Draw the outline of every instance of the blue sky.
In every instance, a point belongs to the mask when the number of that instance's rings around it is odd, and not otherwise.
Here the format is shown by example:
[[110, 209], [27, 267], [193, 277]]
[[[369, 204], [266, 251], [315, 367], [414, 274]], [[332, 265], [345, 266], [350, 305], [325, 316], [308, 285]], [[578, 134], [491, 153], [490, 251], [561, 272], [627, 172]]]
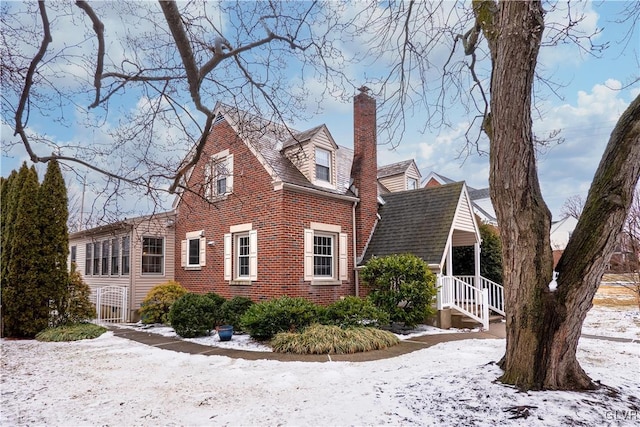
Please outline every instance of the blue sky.
[[[560, 209], [566, 198], [576, 195], [585, 196], [609, 135], [617, 119], [632, 99], [640, 93], [640, 83], [628, 84], [639, 77], [640, 61], [640, 31], [636, 31], [630, 38], [624, 39], [629, 26], [615, 22], [626, 2], [597, 1], [578, 3], [575, 13], [583, 13], [585, 18], [578, 28], [586, 33], [596, 28], [603, 28], [595, 42], [610, 44], [598, 57], [593, 57], [571, 44], [543, 48], [540, 53], [538, 72], [560, 85], [553, 94], [540, 84], [536, 111], [541, 114], [534, 117], [534, 130], [541, 136], [557, 129], [565, 142], [540, 151], [538, 168], [543, 193], [555, 219], [559, 219]], [[446, 113], [450, 127], [422, 131], [424, 127], [423, 111], [415, 111], [402, 141], [392, 141], [397, 147], [391, 151], [382, 133], [379, 138], [378, 165], [414, 158], [425, 177], [431, 170], [455, 180], [466, 180], [469, 185], [478, 188], [488, 186], [488, 156], [475, 153], [459, 156], [465, 145], [464, 134], [471, 119], [462, 109], [453, 108]], [[324, 98], [321, 104], [322, 112], [316, 113], [315, 94], [319, 97], [324, 88], [316, 81], [309, 81], [307, 87], [311, 93], [308, 104], [310, 120], [292, 124], [301, 131], [325, 122], [338, 144], [351, 147], [353, 139], [351, 102]], [[103, 136], [93, 130], [82, 129], [77, 122], [67, 128], [44, 116], [31, 119], [35, 130], [59, 141], [91, 141], [99, 145]], [[1, 173], [5, 176], [27, 158], [23, 147], [15, 146], [8, 152], [5, 148], [15, 139], [6, 123], [11, 119], [3, 110]], [[354, 87], [368, 82], [375, 72], [365, 65], [352, 64], [347, 71]], [[135, 209], [142, 214], [153, 210], [153, 203], [136, 194]], [[99, 207], [101, 200], [95, 190], [87, 193], [87, 203]], [[77, 183], [70, 185], [70, 193], [77, 194], [80, 190]], [[292, 80], [300, 77], [293, 67], [290, 71]], [[122, 103], [137, 104], [137, 99], [123, 99]], [[379, 73], [384, 71], [381, 62]], [[108, 127], [114, 123], [104, 123]]]

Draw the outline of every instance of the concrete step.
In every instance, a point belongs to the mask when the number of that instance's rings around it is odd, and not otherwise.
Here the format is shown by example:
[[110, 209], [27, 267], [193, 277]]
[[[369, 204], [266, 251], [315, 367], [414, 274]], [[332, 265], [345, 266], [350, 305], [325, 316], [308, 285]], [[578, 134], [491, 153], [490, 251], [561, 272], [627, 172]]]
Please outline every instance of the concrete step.
[[[473, 329], [477, 328], [482, 327], [482, 324], [460, 312], [452, 309], [451, 314], [451, 326], [455, 328], [462, 329]], [[502, 322], [503, 318], [502, 316], [494, 314], [490, 314], [489, 323], [497, 323]]]

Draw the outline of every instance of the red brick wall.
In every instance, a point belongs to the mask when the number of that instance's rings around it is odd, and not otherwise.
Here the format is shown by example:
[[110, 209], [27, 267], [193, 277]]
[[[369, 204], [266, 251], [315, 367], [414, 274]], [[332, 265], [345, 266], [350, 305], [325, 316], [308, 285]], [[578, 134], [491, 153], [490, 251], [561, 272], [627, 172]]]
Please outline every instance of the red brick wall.
[[369, 239], [377, 217], [378, 208], [377, 197], [378, 193], [377, 182], [377, 141], [376, 118], [376, 101], [363, 91], [354, 97], [354, 156], [351, 174], [354, 185], [357, 189], [360, 200], [356, 210], [356, 229], [357, 235], [356, 252], [358, 256], [362, 256], [366, 245]]
[[436, 187], [441, 185], [438, 181], [433, 178], [432, 178], [426, 183], [425, 187], [428, 188]]
[[[204, 181], [204, 165], [210, 156], [226, 149], [233, 155], [233, 193], [223, 200], [210, 204], [197, 195], [186, 191], [178, 208], [176, 222], [176, 280], [191, 291], [201, 293], [214, 291], [227, 299], [238, 295], [248, 297], [255, 301], [261, 301], [284, 295], [307, 298], [313, 302], [325, 304], [332, 302], [345, 295], [352, 295], [355, 291], [353, 284], [352, 220], [352, 202], [333, 198], [293, 192], [287, 189], [274, 191], [271, 177], [244, 143], [237, 138], [233, 130], [225, 121], [213, 128], [200, 162], [194, 169], [189, 182], [190, 188], [203, 193], [199, 187]], [[304, 229], [310, 227], [310, 222], [320, 222], [341, 226], [341, 231], [348, 234], [349, 249], [348, 258], [349, 280], [337, 285], [312, 285], [304, 280]], [[229, 232], [229, 226], [252, 222], [252, 228], [257, 231], [257, 246], [258, 280], [248, 285], [231, 284], [223, 278], [224, 234]], [[207, 242], [214, 241], [213, 246], [206, 246], [206, 265], [199, 270], [185, 270], [181, 265], [181, 243], [187, 232], [204, 230]]]

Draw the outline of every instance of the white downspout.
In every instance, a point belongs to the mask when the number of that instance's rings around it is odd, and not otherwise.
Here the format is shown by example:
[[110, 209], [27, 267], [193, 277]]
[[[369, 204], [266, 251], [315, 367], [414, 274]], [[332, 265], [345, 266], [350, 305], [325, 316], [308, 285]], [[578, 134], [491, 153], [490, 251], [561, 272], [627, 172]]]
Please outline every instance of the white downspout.
[[359, 200], [355, 200], [353, 205], [352, 212], [352, 227], [353, 233], [352, 231], [353, 257], [354, 280], [355, 290], [355, 296], [359, 298], [359, 280], [357, 268], [356, 269], [357, 263], [357, 258], [356, 247], [357, 243], [356, 232], [356, 208]]

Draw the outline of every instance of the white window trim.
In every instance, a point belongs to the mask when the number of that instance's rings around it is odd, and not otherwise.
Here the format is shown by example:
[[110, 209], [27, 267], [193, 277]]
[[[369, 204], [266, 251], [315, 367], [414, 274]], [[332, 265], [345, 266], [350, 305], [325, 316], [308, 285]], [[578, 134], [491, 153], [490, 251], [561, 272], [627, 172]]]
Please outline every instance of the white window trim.
[[[327, 148], [318, 146], [314, 146], [314, 155], [312, 167], [313, 167], [313, 180], [314, 184], [318, 186], [332, 189], [336, 189], [336, 180], [334, 164], [334, 160], [335, 152]], [[316, 159], [318, 150], [326, 152], [329, 154], [329, 181], [325, 181], [317, 178], [317, 166], [318, 164]]]
[[[165, 276], [166, 270], [166, 263], [167, 257], [166, 250], [167, 238], [164, 236], [158, 236], [148, 235], [140, 237], [140, 245], [141, 251], [139, 261], [140, 259], [140, 274], [143, 276]], [[153, 239], [162, 239], [162, 257], [161, 272], [143, 272], [143, 257], [145, 256], [143, 251], [144, 249], [144, 238]], [[157, 257], [157, 255], [148, 255], [153, 257]]]
[[[186, 233], [185, 240], [181, 240], [181, 267], [187, 270], [199, 270], [206, 265], [206, 239], [204, 236], [204, 230], [195, 231]], [[192, 240], [199, 240], [199, 264], [189, 264], [190, 257], [189, 251], [190, 247], [188, 243]]]
[[[225, 197], [233, 192], [233, 154], [230, 154], [228, 149], [224, 150], [211, 156], [205, 167], [205, 198], [208, 200], [213, 200]], [[226, 171], [225, 175], [226, 181], [225, 194], [217, 194], [217, 184], [218, 180], [215, 174], [215, 165], [221, 163], [224, 162], [226, 166]]]
[[[343, 281], [348, 280], [348, 256], [348, 241], [347, 234], [341, 232], [341, 227], [336, 225], [310, 222], [310, 229], [304, 229], [304, 281], [309, 281], [313, 284], [338, 284]], [[321, 234], [334, 234], [334, 253], [337, 254], [337, 259], [334, 254], [334, 268], [333, 277], [314, 277], [314, 237], [316, 233]]]
[[[223, 270], [224, 280], [229, 281], [250, 282], [257, 281], [258, 277], [257, 250], [257, 230], [252, 230], [252, 223], [230, 226], [230, 232], [225, 234], [223, 238], [224, 253]], [[237, 243], [237, 235], [248, 234], [249, 238], [249, 276], [238, 277], [238, 254], [236, 250]]]

